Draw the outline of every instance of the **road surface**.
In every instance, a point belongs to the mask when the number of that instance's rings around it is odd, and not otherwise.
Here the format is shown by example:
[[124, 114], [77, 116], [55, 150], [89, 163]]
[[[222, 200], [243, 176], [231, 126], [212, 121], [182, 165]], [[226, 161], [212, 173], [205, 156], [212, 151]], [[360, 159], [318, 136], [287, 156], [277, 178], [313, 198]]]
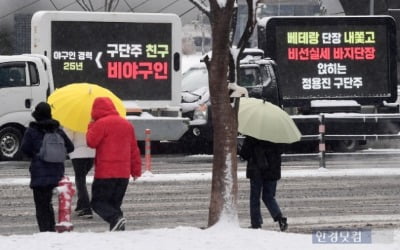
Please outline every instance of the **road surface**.
[[[284, 155], [283, 160], [283, 177], [278, 186], [277, 198], [284, 213], [288, 217], [289, 231], [306, 233], [320, 228], [400, 228], [400, 184], [398, 175], [386, 176], [333, 176], [327, 175], [323, 177], [301, 176], [287, 176], [287, 172], [310, 170], [320, 171], [318, 155]], [[130, 184], [122, 207], [128, 220], [127, 230], [184, 226], [203, 227], [207, 225], [210, 190], [210, 180], [206, 178], [202, 179], [189, 179], [179, 180], [167, 179], [159, 181], [140, 181]], [[0, 162], [0, 214], [1, 218], [0, 231], [1, 235], [18, 234], [29, 234], [38, 232], [35, 215], [32, 193], [28, 186], [28, 162]], [[332, 154], [327, 156], [326, 169], [355, 169], [367, 168], [399, 169], [400, 151], [367, 151], [356, 154]], [[206, 155], [189, 156], [177, 155], [163, 155], [152, 157], [152, 171], [154, 176], [177, 175], [199, 173], [210, 173], [212, 164], [212, 156]], [[239, 177], [238, 211], [240, 226], [249, 227], [249, 187], [248, 180]], [[74, 230], [80, 232], [92, 231], [97, 232], [107, 231], [109, 226], [96, 215], [92, 220], [73, 217]], [[262, 212], [264, 219], [263, 230], [278, 230], [278, 226], [270, 218], [267, 210], [263, 205]], [[71, 165], [67, 162], [66, 172], [68, 176], [73, 176]], [[246, 162], [239, 162], [238, 171], [243, 174]], [[54, 204], [57, 211], [57, 200], [54, 196]], [[12, 180], [18, 180], [14, 184], [10, 184]]]

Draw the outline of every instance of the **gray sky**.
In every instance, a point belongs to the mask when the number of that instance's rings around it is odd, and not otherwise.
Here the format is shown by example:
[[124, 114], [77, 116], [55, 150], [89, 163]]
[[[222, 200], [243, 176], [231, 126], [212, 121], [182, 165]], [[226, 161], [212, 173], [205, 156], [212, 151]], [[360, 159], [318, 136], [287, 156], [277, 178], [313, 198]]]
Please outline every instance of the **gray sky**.
[[[12, 27], [15, 13], [32, 13], [39, 10], [82, 10], [75, 0], [0, 0], [0, 28], [4, 28], [6, 26], [10, 28]], [[130, 11], [131, 8], [136, 12], [151, 12], [174, 13], [180, 16], [183, 24], [190, 23], [193, 19], [197, 19], [200, 12], [188, 0], [120, 0], [117, 11]], [[338, 0], [322, 0], [323, 4], [327, 9], [329, 14], [333, 15], [343, 13], [343, 9]], [[103, 9], [104, 0], [92, 0], [95, 9]]]
[[[0, 0], [0, 27], [13, 25], [14, 15], [16, 13], [32, 13], [39, 10], [82, 10], [75, 0]], [[136, 12], [151, 12], [170, 13], [174, 13], [180, 16], [183, 24], [191, 22], [192, 18], [197, 18], [199, 11], [187, 0], [120, 0], [117, 11], [130, 11], [131, 7]], [[92, 0], [95, 9], [103, 9], [104, 0]]]

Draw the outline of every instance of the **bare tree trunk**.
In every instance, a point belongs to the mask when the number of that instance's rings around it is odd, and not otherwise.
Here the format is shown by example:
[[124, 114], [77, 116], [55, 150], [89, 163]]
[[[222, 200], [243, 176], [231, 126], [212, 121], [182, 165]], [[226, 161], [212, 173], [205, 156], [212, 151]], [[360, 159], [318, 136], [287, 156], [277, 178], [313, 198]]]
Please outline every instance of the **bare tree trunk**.
[[212, 116], [214, 133], [214, 150], [211, 197], [210, 204], [208, 226], [212, 226], [216, 223], [224, 216], [237, 221], [237, 164], [236, 149], [237, 127], [237, 115], [234, 108], [230, 103], [227, 78], [230, 51], [229, 50], [229, 35], [231, 27], [234, 0], [227, 0], [225, 8], [220, 8], [216, 0], [210, 0], [211, 13], [212, 39], [212, 50], [213, 52], [211, 60], [208, 64], [209, 72], [209, 82], [210, 88]]

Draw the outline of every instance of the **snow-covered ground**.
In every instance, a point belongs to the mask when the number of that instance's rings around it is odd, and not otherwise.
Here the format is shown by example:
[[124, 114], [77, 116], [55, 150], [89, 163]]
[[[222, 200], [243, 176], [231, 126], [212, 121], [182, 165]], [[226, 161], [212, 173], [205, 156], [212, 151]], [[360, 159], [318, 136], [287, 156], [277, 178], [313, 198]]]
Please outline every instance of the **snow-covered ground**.
[[[87, 250], [120, 249], [153, 250], [243, 250], [247, 249], [257, 250], [274, 249], [272, 250], [287, 249], [356, 249], [391, 250], [400, 249], [400, 229], [371, 230], [371, 243], [355, 243], [346, 234], [358, 233], [354, 230], [349, 232], [343, 231], [338, 233], [337, 241], [349, 240], [354, 243], [317, 244], [313, 242], [312, 234], [299, 234], [241, 228], [235, 224], [222, 220], [219, 224], [206, 230], [190, 227], [165, 228], [119, 232], [111, 232], [97, 233], [93, 232], [47, 233], [37, 233], [29, 235], [22, 235], [0, 236], [0, 243], [1, 249], [8, 250], [26, 249], [33, 250], [46, 250], [50, 249], [65, 250], [72, 250], [83, 249]], [[307, 176], [319, 177], [324, 176], [334, 176], [359, 175], [363, 176], [380, 175], [395, 175], [400, 176], [400, 169], [392, 168], [374, 169], [304, 170], [284, 170], [282, 174], [284, 178]], [[191, 180], [212, 178], [208, 173], [196, 173], [192, 174], [178, 174], [170, 175], [162, 174], [156, 175], [146, 174], [138, 180], [139, 182], [154, 181], [169, 181], [187, 179]], [[28, 178], [18, 178], [16, 179], [0, 179], [0, 186], [13, 183], [17, 185], [28, 182]], [[336, 241], [331, 232], [326, 235], [325, 242]], [[244, 172], [239, 172], [239, 178], [243, 178]]]
[[248, 249], [255, 250], [281, 250], [302, 249], [306, 250], [319, 249], [349, 249], [356, 250], [360, 249], [387, 250], [391, 250], [400, 249], [400, 231], [388, 231], [372, 232], [372, 243], [332, 244], [317, 244], [313, 242], [311, 234], [303, 234], [285, 233], [270, 231], [239, 228], [229, 223], [221, 222], [215, 226], [205, 230], [189, 227], [184, 227], [118, 232], [93, 233], [89, 232], [85, 233], [78, 233], [74, 232], [58, 234], [59, 233], [39, 233], [31, 235], [5, 236], [0, 236], [0, 241], [1, 249], [8, 250], [26, 249], [33, 250], [46, 250], [50, 249], [65, 250], [76, 250], [80, 249], [91, 250], [108, 250], [115, 249], [122, 250], [126, 249], [145, 250], [244, 250]]
[[[369, 168], [365, 169], [361, 168], [354, 169], [350, 168], [336, 169], [321, 168], [317, 169], [306, 169], [286, 170], [282, 170], [282, 178], [290, 178], [313, 177], [317, 178], [322, 177], [355, 176], [400, 176], [400, 168]], [[135, 182], [152, 182], [175, 181], [186, 181], [207, 180], [211, 180], [211, 172], [202, 173], [158, 174], [152, 174], [149, 172], [144, 172], [140, 178]], [[30, 178], [24, 177], [22, 178], [0, 178], [0, 187], [3, 185], [29, 185]], [[245, 171], [238, 171], [238, 178], [245, 178], [246, 174]], [[87, 176], [87, 183], [92, 183], [93, 179], [93, 176]], [[73, 175], [69, 178], [74, 181]]]

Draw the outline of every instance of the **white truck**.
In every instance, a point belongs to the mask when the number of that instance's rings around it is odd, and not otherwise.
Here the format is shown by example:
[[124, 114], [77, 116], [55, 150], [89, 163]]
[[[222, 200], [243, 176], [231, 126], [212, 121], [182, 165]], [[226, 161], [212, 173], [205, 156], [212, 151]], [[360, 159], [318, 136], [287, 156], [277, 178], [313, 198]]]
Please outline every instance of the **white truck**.
[[31, 55], [0, 56], [0, 100], [1, 104], [0, 119], [0, 158], [4, 160], [17, 159], [21, 157], [19, 146], [24, 130], [32, 119], [30, 114], [37, 103], [45, 101], [53, 90], [71, 83], [86, 82], [98, 84], [109, 89], [124, 101], [127, 111], [127, 119], [135, 125], [138, 140], [145, 140], [145, 129], [151, 129], [151, 141], [177, 140], [188, 130], [188, 119], [182, 117], [180, 104], [181, 70], [181, 23], [179, 17], [173, 14], [121, 13], [52, 11], [40, 11], [33, 14], [31, 33]]
[[0, 102], [1, 106], [0, 113], [0, 160], [17, 159], [21, 157], [19, 150], [23, 134], [30, 121], [32, 121], [31, 113], [34, 107], [40, 102], [46, 100], [48, 95], [54, 90], [50, 61], [47, 57], [39, 55], [20, 55], [16, 56], [0, 56]]

